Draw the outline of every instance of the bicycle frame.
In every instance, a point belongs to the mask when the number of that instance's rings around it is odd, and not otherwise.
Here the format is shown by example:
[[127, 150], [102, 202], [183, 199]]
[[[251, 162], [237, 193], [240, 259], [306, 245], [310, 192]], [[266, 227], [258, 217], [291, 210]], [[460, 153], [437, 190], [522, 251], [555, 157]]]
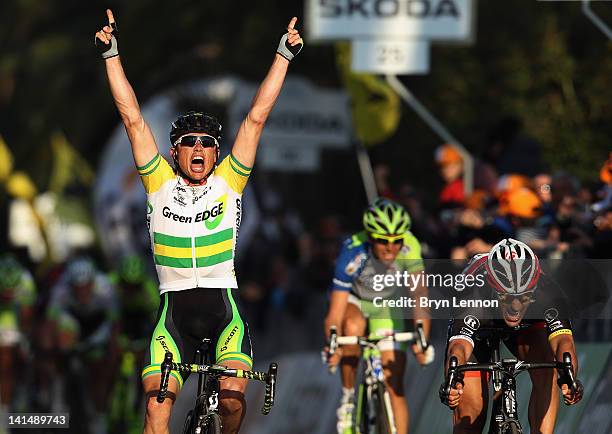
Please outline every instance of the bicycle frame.
[[[364, 413], [362, 408], [364, 401], [364, 394], [369, 407], [367, 414], [372, 415], [376, 414], [376, 410], [374, 406], [373, 396], [376, 392], [375, 388], [380, 387], [384, 384], [384, 374], [382, 364], [380, 351], [375, 343], [369, 342], [363, 342], [362, 351], [362, 359], [364, 362], [364, 368], [363, 379], [359, 387], [357, 405], [356, 422], [357, 434], [361, 434], [360, 427], [362, 422], [361, 418]], [[392, 434], [397, 434], [394, 417], [388, 393], [384, 393], [384, 398], [388, 416], [388, 423]], [[366, 427], [373, 426], [372, 421], [368, 421]]]
[[[416, 342], [426, 349], [428, 345], [425, 336], [422, 324], [418, 324], [415, 332], [407, 332], [395, 333], [385, 336], [370, 335], [366, 337], [354, 336], [338, 336], [335, 328], [330, 329], [330, 354], [334, 353], [339, 345], [360, 345], [364, 367], [362, 380], [359, 386], [357, 398], [357, 413], [356, 424], [357, 434], [370, 434], [377, 431], [372, 420], [363, 421], [361, 418], [364, 414], [364, 400], [368, 405], [367, 411], [368, 418], [378, 417], [374, 400], [379, 388], [385, 392], [379, 396], [383, 396], [383, 402], [379, 403], [385, 407], [388, 418], [387, 422], [390, 434], [396, 434], [396, 428], [389, 395], [384, 384], [384, 375], [381, 358], [381, 353], [377, 344], [384, 341], [405, 342]], [[366, 432], [361, 432], [361, 425], [364, 421]]]
[[[278, 367], [276, 363], [271, 363], [267, 372], [262, 372], [238, 369], [229, 369], [223, 366], [212, 364], [196, 364], [176, 363], [172, 361], [173, 357], [172, 352], [166, 352], [164, 361], [161, 365], [160, 389], [157, 398], [157, 402], [163, 403], [167, 395], [170, 371], [195, 373], [199, 374], [198, 385], [198, 395], [196, 399], [196, 408], [200, 405], [204, 405], [209, 414], [217, 412], [219, 400], [219, 377], [230, 377], [261, 381], [266, 384], [264, 402], [262, 409], [264, 415], [268, 415], [274, 403], [276, 382]], [[199, 362], [204, 362], [204, 355], [199, 349], [196, 353]]]
[[567, 352], [563, 354], [563, 362], [555, 362], [533, 363], [520, 361], [513, 358], [499, 359], [499, 336], [492, 336], [490, 343], [496, 344], [493, 348], [492, 362], [488, 363], [475, 363], [469, 362], [463, 365], [458, 365], [456, 356], [450, 357], [446, 384], [445, 385], [447, 396], [452, 386], [460, 381], [462, 372], [471, 371], [491, 372], [495, 389], [496, 381], [500, 386], [496, 391], [501, 390], [502, 394], [498, 402], [494, 401], [490, 421], [489, 433], [498, 434], [503, 434], [511, 425], [515, 425], [519, 433], [523, 433], [518, 414], [516, 394], [516, 376], [522, 372], [534, 369], [557, 369], [561, 383], [568, 384], [571, 389], [575, 390], [577, 386], [573, 373], [571, 357]]
[[[195, 421], [196, 425], [205, 425], [210, 414], [218, 412], [219, 396], [219, 383], [217, 379], [208, 378], [210, 377], [202, 372], [198, 372], [198, 382], [196, 402], [194, 410], [194, 415], [199, 419]], [[209, 361], [209, 342], [204, 342], [205, 344], [196, 351], [196, 360], [197, 364], [201, 365]], [[204, 341], [211, 341], [207, 339]]]

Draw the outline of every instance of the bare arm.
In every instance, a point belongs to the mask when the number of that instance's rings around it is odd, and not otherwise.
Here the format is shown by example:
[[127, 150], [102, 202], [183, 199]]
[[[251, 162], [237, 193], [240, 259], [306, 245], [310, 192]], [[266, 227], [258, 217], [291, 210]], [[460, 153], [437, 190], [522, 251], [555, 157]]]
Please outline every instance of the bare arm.
[[[271, 111], [274, 106], [279, 95], [286, 76], [289, 64], [289, 60], [277, 53], [271, 66], [265, 78], [261, 84], [254, 98], [249, 112], [239, 128], [235, 142], [231, 152], [239, 162], [251, 168], [255, 160], [258, 143], [265, 124]], [[288, 43], [294, 46], [302, 43], [301, 38], [298, 32], [294, 27], [297, 21], [297, 17], [293, 17], [288, 26]]]
[[578, 360], [575, 347], [574, 341], [572, 335], [566, 334], [561, 334], [551, 339], [549, 343], [554, 355], [557, 361], [563, 361], [563, 353], [568, 352], [570, 353], [574, 370], [574, 374], [577, 375], [578, 371]]
[[[430, 334], [431, 323], [431, 319], [430, 311], [428, 307], [422, 307], [418, 301], [422, 297], [428, 298], [429, 291], [427, 287], [420, 282], [415, 288], [413, 294], [413, 298], [417, 300], [414, 311], [414, 322], [415, 328], [418, 323], [422, 323], [424, 332], [426, 337], [429, 338]], [[421, 279], [416, 281], [421, 282]]]
[[549, 343], [557, 361], [563, 361], [563, 353], [569, 352], [571, 357], [574, 373], [574, 377], [576, 380], [577, 386], [576, 390], [571, 390], [567, 384], [562, 384], [561, 387], [564, 403], [567, 405], [572, 405], [580, 402], [583, 396], [584, 390], [582, 383], [578, 379], [578, 359], [576, 352], [574, 341], [572, 336], [568, 334], [562, 334], [551, 339]]
[[[107, 76], [114, 101], [123, 122], [131, 144], [134, 160], [137, 166], [144, 166], [153, 159], [158, 152], [158, 148], [150, 128], [142, 116], [136, 96], [124, 72], [119, 55], [105, 60]], [[109, 44], [111, 40], [113, 29], [111, 26], [115, 21], [110, 8], [107, 12], [109, 24], [95, 35], [102, 43]]]
[[330, 327], [335, 326], [339, 333], [343, 333], [341, 328], [348, 301], [349, 293], [348, 291], [331, 291], [330, 304], [327, 315], [325, 319], [325, 333], [326, 339], [329, 339], [329, 333]]
[[473, 347], [467, 340], [461, 339], [456, 339], [448, 343], [447, 355], [445, 365], [445, 373], [448, 369], [449, 360], [451, 356], [455, 356], [458, 361], [458, 365], [465, 364], [469, 359], [473, 351]]

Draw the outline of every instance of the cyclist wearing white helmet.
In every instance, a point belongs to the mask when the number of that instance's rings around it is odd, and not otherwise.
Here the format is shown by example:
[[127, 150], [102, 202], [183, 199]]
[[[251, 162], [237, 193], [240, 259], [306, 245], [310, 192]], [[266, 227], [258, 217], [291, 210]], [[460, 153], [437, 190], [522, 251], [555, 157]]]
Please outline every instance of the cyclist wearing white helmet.
[[[562, 362], [563, 353], [570, 352], [576, 376], [578, 371], [578, 364], [569, 316], [570, 308], [559, 287], [542, 272], [539, 260], [530, 247], [519, 241], [509, 238], [495, 244], [488, 254], [476, 255], [462, 273], [473, 275], [484, 275], [487, 285], [475, 290], [470, 296], [489, 300], [497, 294], [499, 309], [469, 308], [456, 312], [455, 319], [450, 321], [446, 357], [456, 356], [460, 365], [469, 362], [485, 363], [490, 361], [492, 349], [483, 337], [492, 330], [502, 331], [507, 338], [503, 342], [519, 360], [540, 362], [555, 359]], [[466, 372], [463, 381], [453, 386], [449, 396], [440, 388], [440, 399], [454, 410], [454, 433], [481, 433], [485, 423], [488, 398], [488, 376], [479, 372]], [[556, 370], [529, 370], [533, 387], [529, 404], [529, 420], [531, 431], [545, 434], [553, 432], [559, 405]], [[582, 397], [582, 385], [578, 381], [579, 387], [574, 394], [565, 384], [561, 386], [564, 402], [569, 405], [579, 402]]]
[[77, 257], [69, 262], [64, 272], [51, 290], [50, 299], [46, 314], [49, 321], [52, 344], [50, 348], [55, 348], [56, 362], [61, 363], [72, 357], [84, 360], [88, 368], [86, 372], [88, 384], [93, 384], [95, 415], [88, 415], [91, 425], [96, 426], [103, 423], [107, 403], [110, 381], [114, 373], [111, 363], [116, 341], [118, 310], [117, 292], [104, 273], [98, 270], [94, 262], [86, 257]]
[[[334, 325], [341, 335], [365, 335], [367, 325], [370, 333], [376, 335], [406, 331], [406, 325], [403, 319], [393, 318], [390, 312], [383, 312], [375, 307], [372, 302], [374, 296], [387, 296], [398, 291], [397, 286], [377, 292], [372, 285], [375, 275], [393, 274], [400, 270], [419, 274], [424, 268], [419, 240], [410, 232], [410, 217], [404, 208], [396, 202], [380, 197], [366, 209], [362, 219], [364, 230], [351, 236], [344, 242], [337, 261], [330, 296], [330, 303], [325, 322], [326, 334]], [[404, 390], [404, 378], [406, 357], [404, 345], [391, 342], [379, 344], [387, 387], [389, 391], [393, 413], [398, 434], [408, 433], [409, 416]], [[338, 414], [337, 430], [339, 434], [354, 432], [354, 389], [359, 359], [359, 346], [345, 346], [329, 360], [330, 366], [341, 365], [343, 395]], [[418, 362], [423, 365], [433, 361], [433, 348], [431, 344], [425, 354], [417, 346], [412, 347]], [[416, 296], [427, 296], [427, 287], [414, 288]], [[425, 334], [429, 334], [430, 320], [423, 319]]]

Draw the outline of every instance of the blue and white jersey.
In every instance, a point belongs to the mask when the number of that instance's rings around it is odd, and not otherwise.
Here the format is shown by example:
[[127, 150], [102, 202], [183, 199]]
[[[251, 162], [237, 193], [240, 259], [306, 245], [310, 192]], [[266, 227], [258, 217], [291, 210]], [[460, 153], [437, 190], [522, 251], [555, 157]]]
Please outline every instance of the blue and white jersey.
[[405, 271], [409, 273], [417, 273], [423, 271], [424, 267], [419, 243], [412, 233], [406, 232], [403, 245], [395, 261], [389, 265], [383, 263], [375, 258], [371, 251], [371, 247], [367, 233], [364, 231], [353, 235], [343, 242], [341, 251], [336, 262], [334, 277], [332, 282], [331, 291], [346, 291], [363, 300], [372, 300], [374, 296], [387, 296], [396, 291], [396, 286], [382, 286], [375, 283], [375, 276], [394, 274]]

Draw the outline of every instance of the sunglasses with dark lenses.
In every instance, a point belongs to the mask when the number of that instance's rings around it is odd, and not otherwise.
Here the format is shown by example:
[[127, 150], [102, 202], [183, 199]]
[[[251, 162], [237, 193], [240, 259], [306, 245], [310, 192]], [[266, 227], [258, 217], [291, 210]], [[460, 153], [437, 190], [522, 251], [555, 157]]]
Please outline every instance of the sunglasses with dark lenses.
[[402, 238], [391, 239], [381, 238], [373, 238], [373, 241], [378, 244], [385, 245], [392, 244], [399, 245], [403, 244], [404, 239]]
[[193, 147], [197, 144], [198, 140], [204, 148], [212, 147], [216, 147], [218, 144], [217, 140], [211, 136], [204, 135], [202, 136], [184, 136], [178, 139], [175, 144], [181, 145], [182, 146]]
[[503, 294], [498, 294], [498, 298], [501, 302], [507, 304], [511, 304], [516, 298], [522, 304], [527, 304], [531, 303], [535, 301], [535, 297], [533, 293], [527, 293], [519, 295]]

